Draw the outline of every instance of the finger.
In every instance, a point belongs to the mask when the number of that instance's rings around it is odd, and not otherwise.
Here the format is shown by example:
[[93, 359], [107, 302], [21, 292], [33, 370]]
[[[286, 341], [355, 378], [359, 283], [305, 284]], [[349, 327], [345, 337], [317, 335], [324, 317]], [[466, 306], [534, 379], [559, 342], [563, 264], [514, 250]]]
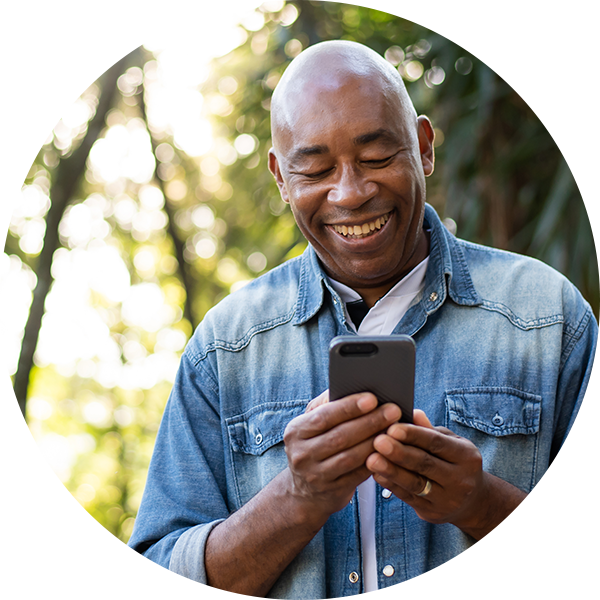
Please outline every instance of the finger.
[[438, 485], [433, 479], [424, 476], [398, 466], [392, 463], [380, 454], [376, 452], [368, 457], [366, 463], [367, 468], [372, 472], [375, 480], [389, 489], [402, 499], [409, 499], [416, 496], [421, 493], [424, 489], [428, 480], [433, 484]]
[[[390, 424], [398, 419], [400, 411], [395, 404], [386, 404], [367, 414], [339, 424], [318, 436], [306, 440], [307, 446], [305, 451], [310, 453], [315, 460], [322, 460], [358, 445], [367, 440], [371, 449], [374, 437], [386, 429]], [[362, 463], [366, 459], [367, 453], [362, 457]]]
[[[313, 450], [304, 448], [300, 454], [292, 457], [289, 463], [290, 469], [309, 485], [311, 489], [318, 491], [330, 490], [333, 483], [337, 487], [343, 487], [346, 483], [354, 481], [353, 477], [358, 478], [354, 483], [354, 487], [369, 477], [372, 473], [365, 466], [366, 459], [373, 451], [372, 438], [352, 447], [321, 460], [317, 460]], [[310, 441], [305, 444], [310, 445]]]
[[[440, 518], [441, 511], [436, 506], [440, 499], [442, 488], [435, 482], [425, 478], [416, 476], [411, 480], [410, 487], [405, 487], [398, 485], [395, 481], [382, 476], [374, 474], [373, 478], [378, 484], [392, 492], [399, 499], [413, 507], [421, 519], [424, 519], [433, 523], [438, 522], [445, 522], [444, 518]], [[428, 492], [423, 495], [423, 492]]]
[[413, 413], [413, 424], [424, 427], [433, 428], [433, 426], [426, 415], [425, 412], [419, 409], [415, 409]]
[[[299, 437], [303, 439], [309, 439], [332, 429], [338, 425], [359, 418], [376, 409], [378, 405], [376, 397], [371, 393], [352, 394], [345, 398], [321, 405], [318, 410], [313, 410], [298, 417], [292, 421], [288, 427], [292, 426], [297, 432]], [[386, 426], [394, 422], [390, 421]]]
[[320, 406], [329, 402], [329, 390], [327, 389], [322, 393], [318, 396], [310, 401], [305, 410], [305, 414], [315, 409]]
[[417, 447], [448, 462], [453, 463], [459, 462], [470, 445], [466, 440], [444, 428], [430, 428], [416, 425], [395, 423], [390, 426], [386, 432], [389, 436], [400, 442], [404, 445]]
[[347, 449], [337, 453], [325, 459], [319, 463], [318, 469], [327, 475], [331, 480], [336, 480], [358, 469], [364, 468], [371, 474], [365, 465], [368, 456], [373, 453], [373, 436]]
[[390, 476], [396, 473], [396, 468], [403, 469], [419, 476], [423, 476], [439, 483], [445, 481], [450, 477], [454, 465], [417, 447], [402, 444], [387, 435], [383, 434], [376, 437], [373, 443], [373, 449], [386, 461], [379, 461], [385, 468], [368, 464], [370, 469], [383, 475]]
[[416, 488], [409, 489], [400, 485], [393, 481], [381, 475], [373, 474], [373, 479], [380, 485], [385, 488], [390, 490], [393, 494], [401, 500], [409, 504], [415, 508], [420, 508], [433, 505], [432, 504], [439, 495], [439, 486], [435, 483], [431, 481], [431, 488], [429, 492], [425, 497], [417, 495], [424, 490], [427, 481], [421, 477], [417, 485], [419, 489], [415, 491]]

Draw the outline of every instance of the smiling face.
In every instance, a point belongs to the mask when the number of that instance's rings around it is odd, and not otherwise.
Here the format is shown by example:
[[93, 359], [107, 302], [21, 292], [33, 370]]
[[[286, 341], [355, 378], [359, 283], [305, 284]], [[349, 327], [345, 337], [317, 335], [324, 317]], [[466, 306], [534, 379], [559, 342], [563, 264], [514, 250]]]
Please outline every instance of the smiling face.
[[279, 98], [275, 109], [285, 113], [283, 118], [275, 114], [273, 133], [274, 148], [270, 153], [269, 166], [277, 181], [283, 200], [289, 203], [300, 230], [314, 248], [326, 271], [331, 277], [357, 290], [370, 306], [428, 255], [428, 242], [422, 228], [425, 198], [425, 177], [433, 171], [433, 131], [426, 117], [417, 117], [406, 105], [397, 91], [378, 71], [359, 74], [334, 68], [330, 57], [324, 70], [313, 68], [305, 84], [289, 86], [293, 92]]

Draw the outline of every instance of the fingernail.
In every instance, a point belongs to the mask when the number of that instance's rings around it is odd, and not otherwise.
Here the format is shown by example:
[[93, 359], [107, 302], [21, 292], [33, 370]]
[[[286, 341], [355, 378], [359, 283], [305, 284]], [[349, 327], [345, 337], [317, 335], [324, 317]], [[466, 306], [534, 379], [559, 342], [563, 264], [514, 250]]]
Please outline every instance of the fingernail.
[[377, 404], [377, 400], [371, 395], [364, 395], [357, 401], [357, 405], [363, 412], [367, 412], [373, 409]]
[[396, 421], [401, 417], [401, 410], [397, 405], [391, 404], [385, 407], [383, 412], [386, 419], [391, 422]]
[[393, 450], [393, 446], [387, 437], [381, 436], [381, 438], [376, 439], [374, 444], [376, 448], [380, 453], [385, 454], [391, 454]]
[[394, 424], [389, 427], [387, 434], [399, 441], [404, 441], [406, 438], [406, 433], [405, 428], [399, 425]]

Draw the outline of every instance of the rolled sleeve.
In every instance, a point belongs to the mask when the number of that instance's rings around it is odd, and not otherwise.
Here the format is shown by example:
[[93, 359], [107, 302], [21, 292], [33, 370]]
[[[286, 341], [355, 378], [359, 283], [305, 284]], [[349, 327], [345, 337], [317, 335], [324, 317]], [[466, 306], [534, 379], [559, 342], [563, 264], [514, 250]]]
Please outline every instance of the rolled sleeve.
[[225, 519], [220, 519], [210, 523], [198, 525], [187, 530], [179, 537], [173, 548], [169, 564], [169, 570], [200, 583], [207, 584], [207, 578], [204, 559], [207, 540], [212, 529]]

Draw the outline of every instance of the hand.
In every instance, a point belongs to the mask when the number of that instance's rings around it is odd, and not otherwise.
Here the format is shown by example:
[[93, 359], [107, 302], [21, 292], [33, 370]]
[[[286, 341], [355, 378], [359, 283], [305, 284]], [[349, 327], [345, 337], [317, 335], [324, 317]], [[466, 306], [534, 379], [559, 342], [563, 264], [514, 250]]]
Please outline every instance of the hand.
[[[484, 536], [511, 512], [525, 496], [523, 492], [503, 481], [483, 471], [481, 454], [473, 443], [443, 427], [433, 427], [423, 411], [415, 410], [413, 425], [396, 423], [390, 426], [385, 434], [377, 436], [373, 444], [376, 452], [368, 457], [366, 464], [379, 484], [389, 489], [399, 498], [414, 508], [419, 517], [431, 523], [451, 523], [478, 539]], [[428, 494], [423, 497], [417, 495], [423, 491], [428, 481], [432, 484]]]
[[370, 393], [355, 394], [333, 402], [327, 402], [329, 393], [325, 392], [311, 402], [306, 412], [289, 423], [284, 434], [284, 439], [292, 485], [292, 492], [312, 514], [327, 518], [331, 514], [340, 510], [350, 501], [357, 485], [369, 477], [370, 472], [365, 465], [366, 459], [373, 451], [373, 441], [376, 435], [385, 430], [402, 416], [399, 407], [393, 404], [379, 406], [376, 397]]

